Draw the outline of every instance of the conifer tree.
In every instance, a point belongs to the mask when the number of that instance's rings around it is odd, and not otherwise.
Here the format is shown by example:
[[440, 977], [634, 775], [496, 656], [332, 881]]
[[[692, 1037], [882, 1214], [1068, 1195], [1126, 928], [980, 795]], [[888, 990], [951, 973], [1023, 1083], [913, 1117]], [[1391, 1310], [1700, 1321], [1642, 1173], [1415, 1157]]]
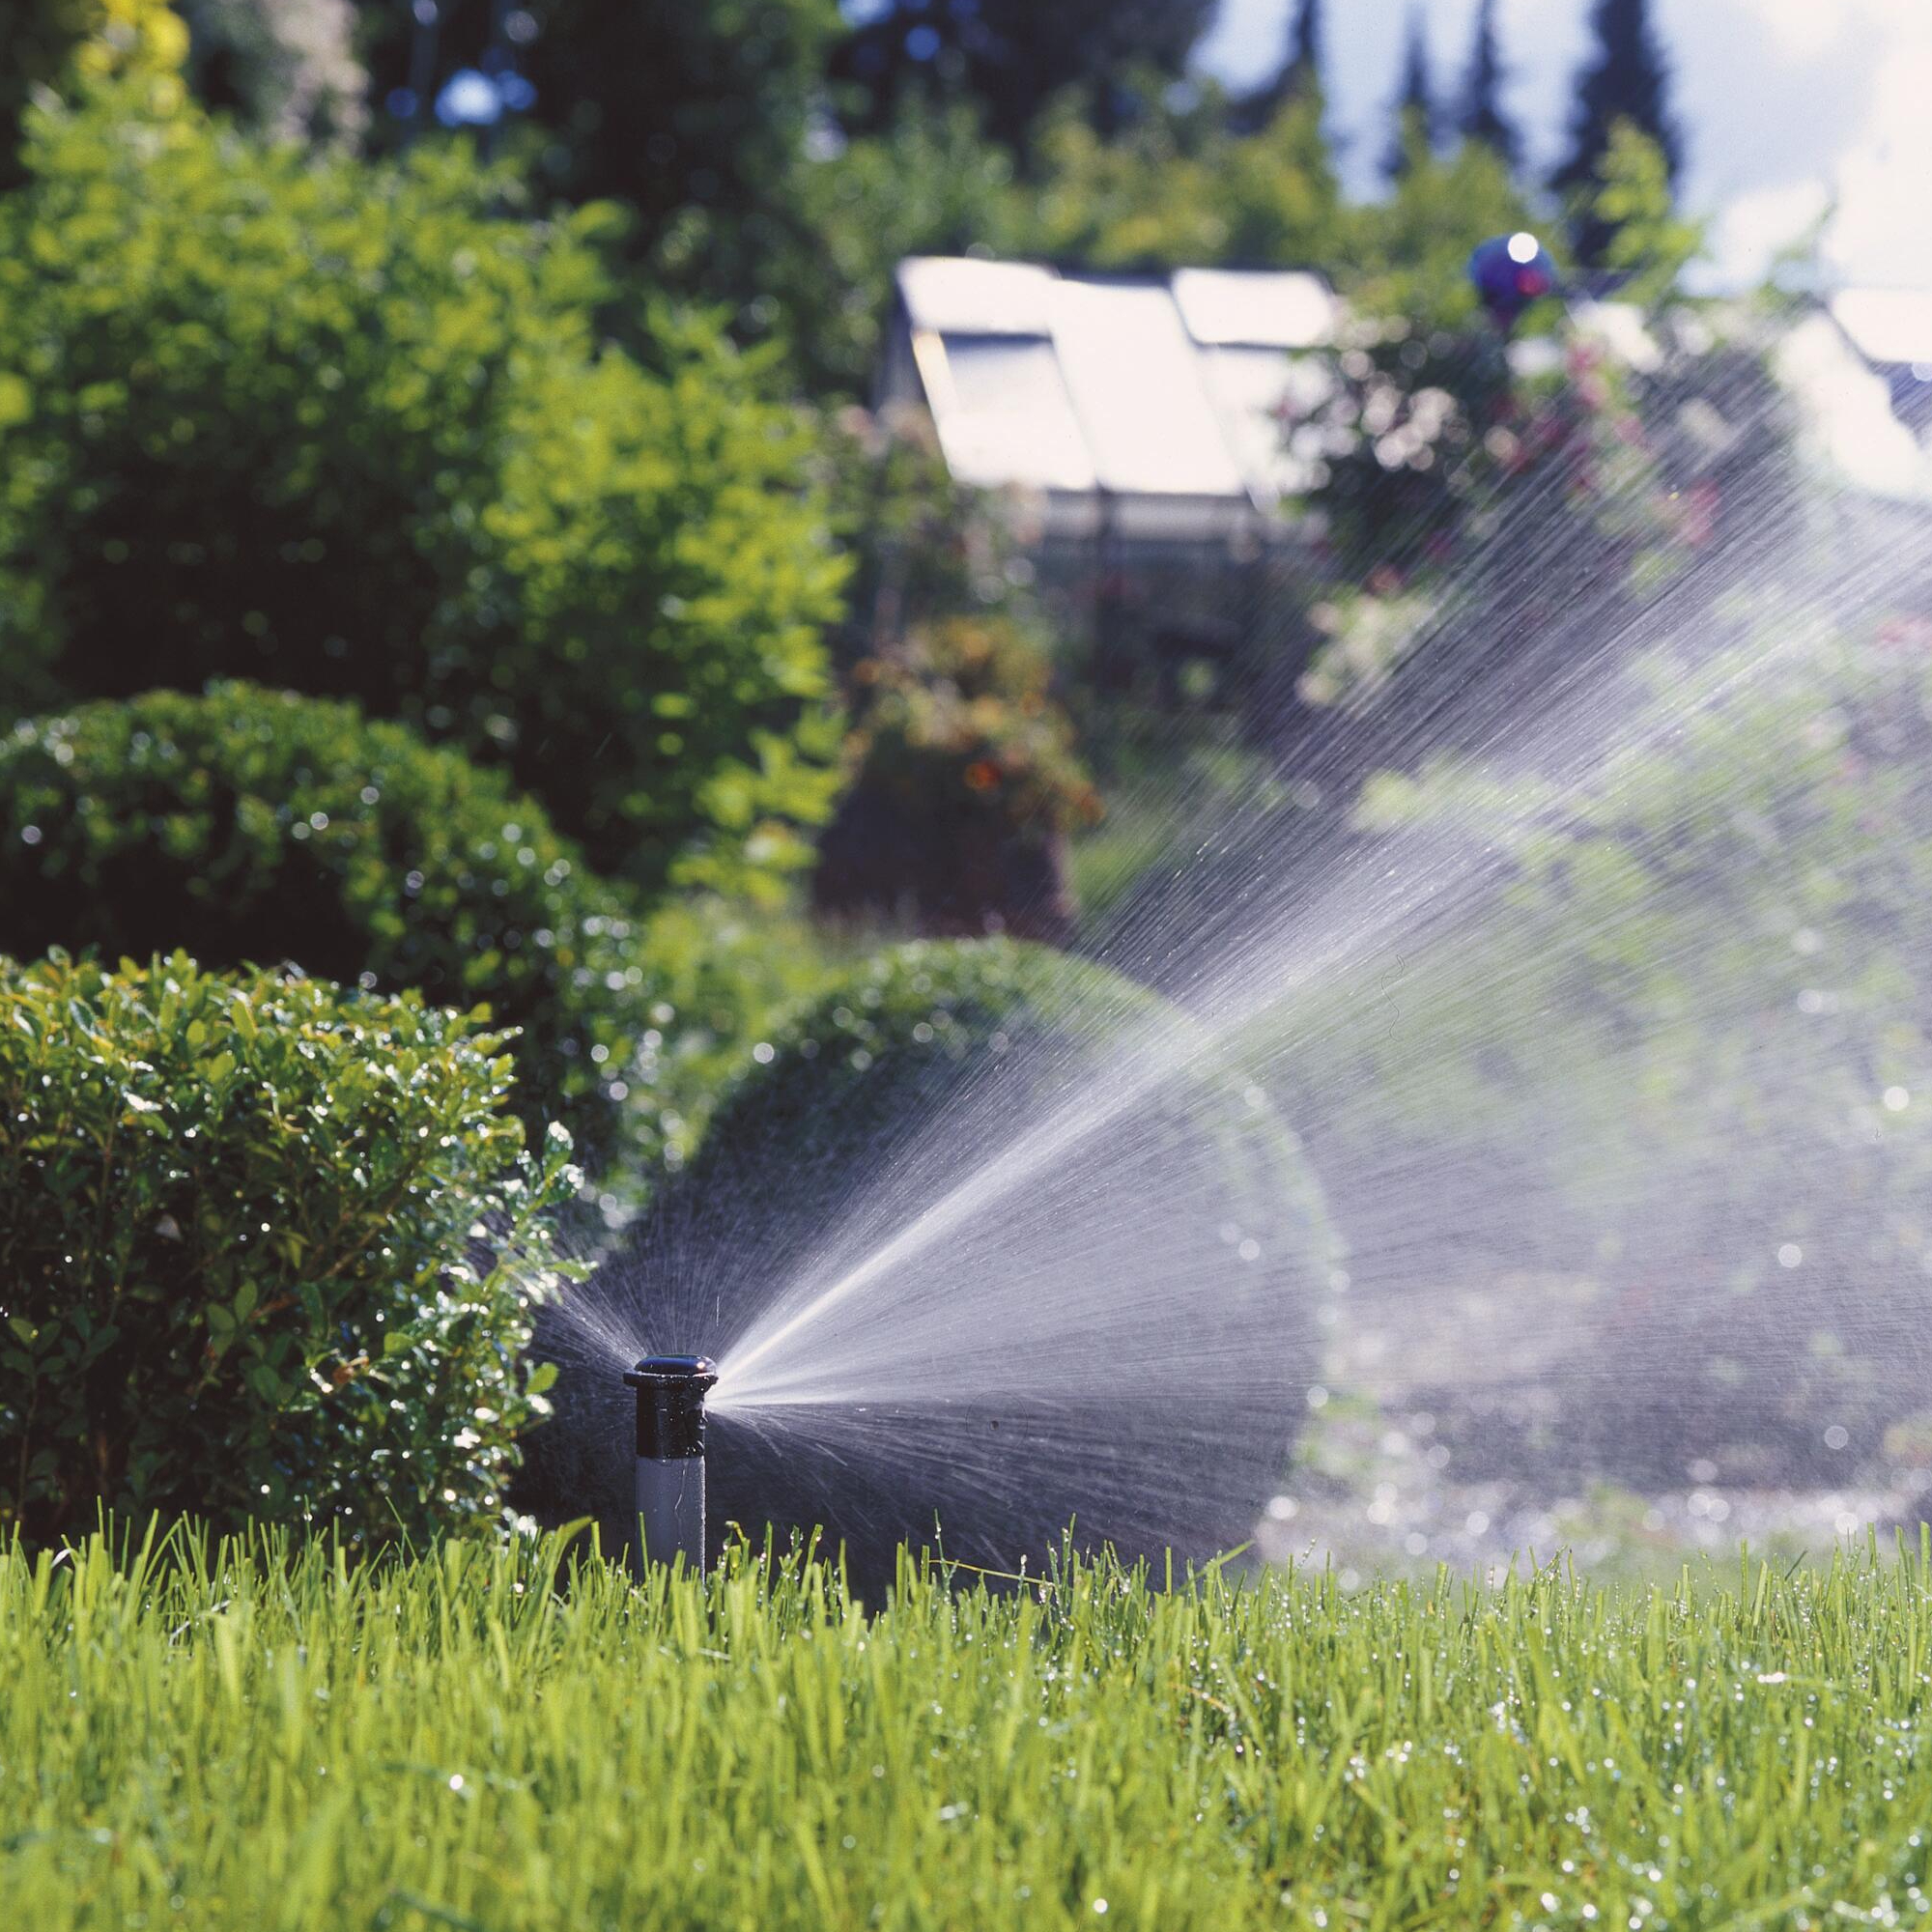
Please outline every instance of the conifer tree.
[[1305, 96], [1319, 99], [1322, 90], [1322, 59], [1323, 24], [1321, 0], [1296, 0], [1281, 66], [1273, 79], [1240, 101], [1235, 120], [1237, 128], [1250, 132], [1267, 125], [1285, 105]]
[[1426, 33], [1420, 8], [1410, 7], [1399, 90], [1393, 103], [1393, 128], [1382, 164], [1384, 175], [1391, 182], [1399, 181], [1407, 171], [1414, 157], [1434, 152], [1439, 132]]
[[1464, 138], [1487, 146], [1513, 171], [1520, 165], [1522, 154], [1521, 133], [1502, 109], [1501, 93], [1507, 74], [1498, 47], [1495, 21], [1495, 0], [1480, 0], [1458, 128]]
[[1297, 92], [1305, 85], [1320, 87], [1322, 62], [1322, 20], [1321, 0], [1297, 0], [1284, 73], [1290, 92]]
[[1613, 232], [1591, 198], [1618, 124], [1628, 122], [1656, 144], [1663, 158], [1668, 181], [1674, 188], [1682, 158], [1681, 140], [1668, 108], [1669, 72], [1652, 23], [1648, 0], [1596, 0], [1591, 20], [1597, 48], [1578, 77], [1568, 156], [1552, 177], [1551, 185], [1571, 196], [1586, 197], [1573, 239], [1578, 260], [1590, 266], [1601, 263]]

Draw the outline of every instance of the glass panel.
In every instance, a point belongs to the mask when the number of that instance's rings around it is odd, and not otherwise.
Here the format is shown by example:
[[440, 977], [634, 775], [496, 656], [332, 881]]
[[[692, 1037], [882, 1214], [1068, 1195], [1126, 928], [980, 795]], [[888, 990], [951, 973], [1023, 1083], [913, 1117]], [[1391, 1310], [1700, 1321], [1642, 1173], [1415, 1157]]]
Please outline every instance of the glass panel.
[[1304, 491], [1312, 484], [1311, 462], [1289, 448], [1289, 433], [1331, 399], [1334, 381], [1325, 360], [1317, 356], [1292, 356], [1271, 349], [1236, 348], [1203, 353], [1209, 389], [1228, 443], [1235, 451], [1255, 498], [1265, 502]]
[[950, 335], [944, 339], [945, 379], [927, 384], [946, 462], [959, 481], [983, 487], [1018, 486], [1065, 491], [1093, 491], [1095, 473], [1050, 342]]
[[1164, 286], [1067, 279], [1054, 289], [1054, 335], [1062, 371], [1101, 485], [1116, 492], [1226, 497], [1246, 495], [1246, 488], [1204, 383], [1200, 359], [1169, 291]]
[[983, 261], [970, 258], [914, 257], [899, 264], [898, 286], [914, 327], [951, 334], [1044, 337], [1049, 331], [1049, 298], [1057, 276], [1047, 269], [1024, 263]]
[[1325, 345], [1331, 338], [1336, 318], [1336, 298], [1319, 275], [1295, 271], [1256, 271], [1188, 269], [1176, 272], [1172, 291], [1191, 337], [1206, 347], [1234, 346], [1307, 349]]

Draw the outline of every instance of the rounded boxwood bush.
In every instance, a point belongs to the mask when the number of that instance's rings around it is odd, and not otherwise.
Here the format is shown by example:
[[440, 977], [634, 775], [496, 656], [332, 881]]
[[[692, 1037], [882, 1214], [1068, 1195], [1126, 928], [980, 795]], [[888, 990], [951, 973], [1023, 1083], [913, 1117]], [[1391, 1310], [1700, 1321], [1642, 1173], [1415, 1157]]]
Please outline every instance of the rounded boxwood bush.
[[186, 1512], [224, 1527], [257, 1516], [334, 1525], [354, 1542], [424, 1535], [496, 1514], [518, 1429], [540, 1409], [542, 1380], [518, 1366], [532, 1301], [551, 1269], [542, 1215], [575, 1185], [565, 1136], [552, 1136], [535, 1161], [505, 1104], [512, 1076], [497, 1037], [411, 994], [384, 999], [265, 971], [220, 978], [179, 956], [115, 972], [57, 956], [34, 966], [0, 960], [0, 1522], [40, 1542], [91, 1527], [98, 1510]]
[[561, 1120], [592, 1168], [637, 1167], [658, 1152], [658, 1128], [645, 1090], [654, 1039], [636, 927], [622, 894], [594, 878], [577, 848], [554, 833], [538, 806], [451, 749], [428, 747], [401, 725], [365, 722], [354, 706], [232, 684], [200, 696], [164, 691], [20, 724], [0, 739], [0, 951], [33, 958], [56, 947], [115, 960], [184, 949], [211, 967], [289, 961], [317, 977], [388, 989], [417, 986], [432, 1003], [467, 1009], [485, 1002], [493, 1025], [516, 1029], [517, 1110], [530, 1128]]
[[[858, 1360], [856, 1404], [836, 1400], [798, 1429], [718, 1411], [712, 1520], [829, 1526], [868, 1586], [888, 1579], [896, 1544], [933, 1531], [951, 1555], [1009, 1568], [1079, 1519], [1082, 1535], [1138, 1547], [1217, 1548], [1241, 1539], [1286, 1463], [1319, 1353], [1317, 1320], [1335, 1254], [1320, 1199], [1293, 1138], [1254, 1089], [1221, 1066], [1179, 1011], [1108, 969], [1032, 945], [995, 940], [904, 945], [865, 962], [773, 1030], [722, 1100], [689, 1167], [655, 1202], [628, 1250], [540, 1321], [538, 1351], [561, 1367], [556, 1422], [537, 1435], [526, 1494], [543, 1514], [600, 1509], [617, 1533], [628, 1515], [623, 1351], [702, 1350], [724, 1362], [786, 1290], [833, 1281], [1035, 1134], [1057, 1136], [1043, 1157], [781, 1356]], [[1143, 1077], [1151, 1046], [1168, 1055], [1166, 1078]], [[816, 1404], [824, 1389], [803, 1384], [775, 1396]], [[986, 1482], [985, 1450], [998, 1450], [1000, 1480]], [[1068, 1107], [1095, 1110], [1067, 1136]]]

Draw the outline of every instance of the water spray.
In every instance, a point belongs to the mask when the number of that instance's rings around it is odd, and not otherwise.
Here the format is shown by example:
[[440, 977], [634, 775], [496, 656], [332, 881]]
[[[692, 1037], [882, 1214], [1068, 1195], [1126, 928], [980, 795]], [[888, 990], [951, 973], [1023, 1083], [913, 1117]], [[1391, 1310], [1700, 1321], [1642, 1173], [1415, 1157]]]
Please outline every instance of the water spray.
[[635, 1500], [645, 1564], [668, 1564], [681, 1554], [693, 1573], [704, 1568], [705, 1502], [704, 1441], [704, 1400], [719, 1378], [716, 1365], [708, 1356], [659, 1355], [642, 1358], [623, 1378], [637, 1392]]

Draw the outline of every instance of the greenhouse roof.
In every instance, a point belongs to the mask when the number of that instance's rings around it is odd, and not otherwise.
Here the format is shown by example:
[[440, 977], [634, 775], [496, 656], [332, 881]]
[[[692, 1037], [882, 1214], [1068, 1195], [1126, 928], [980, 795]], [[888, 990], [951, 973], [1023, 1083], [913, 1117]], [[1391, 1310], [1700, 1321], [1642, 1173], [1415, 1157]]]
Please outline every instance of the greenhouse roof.
[[1329, 378], [1318, 352], [1332, 338], [1337, 310], [1330, 288], [1314, 273], [1191, 269], [1157, 277], [1071, 273], [1034, 264], [926, 256], [902, 262], [896, 278], [917, 370], [950, 469], [963, 481], [985, 487], [1018, 486], [1071, 494], [1193, 499], [1263, 508], [1305, 486], [1304, 467], [1283, 426], [1326, 399]]
[[1828, 305], [1833, 319], [1862, 355], [1875, 364], [1917, 365], [1932, 374], [1932, 291], [1892, 288], [1849, 288], [1833, 295]]

